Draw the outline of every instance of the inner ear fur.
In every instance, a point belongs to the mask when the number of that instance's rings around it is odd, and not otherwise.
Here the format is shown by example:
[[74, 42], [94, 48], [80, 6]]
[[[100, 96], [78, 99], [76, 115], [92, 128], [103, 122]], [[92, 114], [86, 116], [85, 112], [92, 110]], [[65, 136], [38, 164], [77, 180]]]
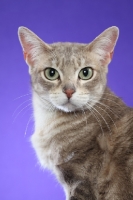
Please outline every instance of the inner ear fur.
[[109, 64], [109, 63], [112, 59], [114, 51], [115, 46], [118, 38], [119, 36], [119, 31], [118, 27], [114, 26], [112, 27], [111, 27], [107, 29], [103, 32], [90, 43], [88, 47], [89, 48], [88, 50], [97, 54], [101, 57], [101, 61], [103, 61], [103, 64]]
[[36, 60], [39, 55], [45, 52], [47, 53], [51, 51], [52, 50], [50, 46], [41, 40], [37, 35], [27, 28], [25, 27], [19, 27], [18, 32], [19, 39], [23, 50], [24, 58], [27, 64], [30, 66], [34, 65], [35, 60]]

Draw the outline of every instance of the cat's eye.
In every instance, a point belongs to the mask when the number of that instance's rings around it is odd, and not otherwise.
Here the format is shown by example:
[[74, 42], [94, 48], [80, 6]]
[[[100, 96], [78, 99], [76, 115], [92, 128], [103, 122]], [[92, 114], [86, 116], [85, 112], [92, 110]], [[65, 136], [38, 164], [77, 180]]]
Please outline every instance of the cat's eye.
[[81, 69], [78, 76], [79, 76], [80, 79], [84, 80], [88, 80], [92, 78], [93, 74], [93, 69], [90, 67], [86, 67], [82, 69]]
[[59, 78], [59, 74], [57, 70], [53, 68], [47, 68], [44, 70], [44, 74], [47, 79], [53, 81]]

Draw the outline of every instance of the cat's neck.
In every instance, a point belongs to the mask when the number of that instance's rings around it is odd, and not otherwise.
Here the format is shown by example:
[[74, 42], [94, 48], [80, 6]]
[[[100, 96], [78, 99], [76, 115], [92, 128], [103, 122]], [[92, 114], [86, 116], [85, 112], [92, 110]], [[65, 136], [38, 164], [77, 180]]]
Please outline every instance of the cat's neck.
[[51, 120], [54, 114], [49, 108], [47, 104], [46, 106], [46, 102], [42, 100], [43, 101], [39, 100], [41, 99], [39, 98], [37, 93], [33, 91], [33, 108], [34, 112], [35, 128], [35, 132], [38, 131], [44, 130], [44, 128], [48, 120]]

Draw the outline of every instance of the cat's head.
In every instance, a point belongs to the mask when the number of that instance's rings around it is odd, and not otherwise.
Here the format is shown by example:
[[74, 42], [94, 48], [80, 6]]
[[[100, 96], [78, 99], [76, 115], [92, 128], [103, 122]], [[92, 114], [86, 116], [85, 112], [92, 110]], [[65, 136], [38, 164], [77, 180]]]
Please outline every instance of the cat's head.
[[119, 31], [117, 27], [114, 26], [107, 29], [96, 38], [92, 42], [88, 44], [70, 43], [59, 43], [47, 44], [44, 42], [36, 35], [28, 29], [24, 27], [20, 27], [18, 32], [21, 45], [22, 45], [24, 56], [26, 62], [29, 66], [29, 72], [31, 76], [32, 87], [34, 92], [37, 96], [38, 100], [43, 103], [45, 108], [46, 102], [50, 105], [56, 109], [59, 109], [66, 112], [69, 112], [93, 106], [100, 99], [103, 94], [106, 84], [106, 76], [108, 69], [108, 65], [111, 61], [114, 50], [119, 33]]

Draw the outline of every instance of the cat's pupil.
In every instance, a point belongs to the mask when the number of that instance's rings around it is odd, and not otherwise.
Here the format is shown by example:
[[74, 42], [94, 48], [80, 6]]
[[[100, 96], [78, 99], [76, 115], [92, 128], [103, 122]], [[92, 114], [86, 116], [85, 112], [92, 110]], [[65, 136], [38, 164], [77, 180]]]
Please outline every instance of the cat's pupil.
[[84, 69], [83, 71], [83, 75], [86, 76], [88, 76], [88, 69]]
[[55, 71], [56, 70], [52, 69], [49, 71], [49, 74], [52, 78], [55, 74]]

